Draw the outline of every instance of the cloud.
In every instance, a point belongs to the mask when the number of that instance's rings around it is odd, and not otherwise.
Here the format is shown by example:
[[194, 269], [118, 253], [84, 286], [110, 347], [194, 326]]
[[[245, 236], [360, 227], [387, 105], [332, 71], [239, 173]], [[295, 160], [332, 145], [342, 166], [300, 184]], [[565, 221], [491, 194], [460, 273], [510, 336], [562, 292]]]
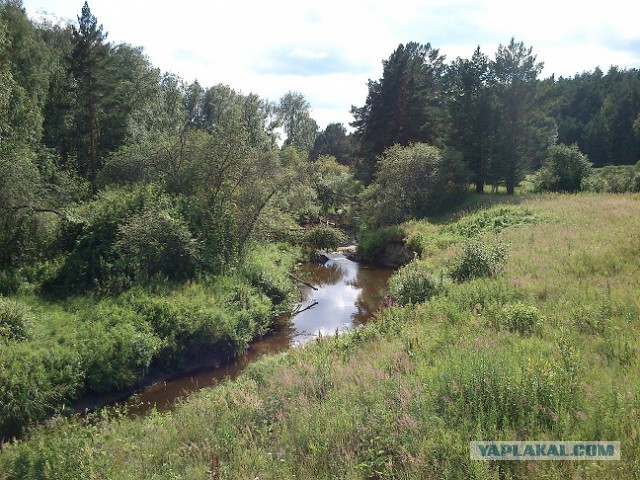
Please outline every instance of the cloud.
[[347, 58], [344, 52], [333, 46], [301, 46], [283, 45], [274, 48], [266, 53], [263, 58], [257, 59], [253, 70], [259, 74], [294, 75], [306, 77], [313, 76], [321, 76], [339, 73], [362, 73], [371, 70], [372, 66], [359, 61]]

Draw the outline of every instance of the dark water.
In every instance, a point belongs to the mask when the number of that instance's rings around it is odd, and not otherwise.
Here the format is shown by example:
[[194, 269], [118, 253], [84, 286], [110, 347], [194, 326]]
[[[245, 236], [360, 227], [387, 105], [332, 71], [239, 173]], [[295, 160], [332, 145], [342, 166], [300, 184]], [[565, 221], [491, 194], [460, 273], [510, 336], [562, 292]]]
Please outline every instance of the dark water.
[[377, 308], [383, 298], [392, 270], [354, 262], [339, 254], [328, 254], [329, 261], [323, 265], [317, 264], [302, 264], [295, 273], [298, 277], [315, 286], [317, 290], [304, 286], [302, 292], [302, 300], [297, 313], [278, 331], [253, 344], [247, 353], [224, 367], [205, 366], [165, 382], [158, 383], [137, 394], [128, 401], [129, 411], [134, 415], [140, 415], [147, 412], [155, 405], [158, 411], [169, 410], [178, 399], [201, 388], [213, 385], [226, 378], [234, 378], [250, 363], [263, 355], [281, 352], [317, 337], [318, 333], [326, 335], [347, 331], [367, 321]]

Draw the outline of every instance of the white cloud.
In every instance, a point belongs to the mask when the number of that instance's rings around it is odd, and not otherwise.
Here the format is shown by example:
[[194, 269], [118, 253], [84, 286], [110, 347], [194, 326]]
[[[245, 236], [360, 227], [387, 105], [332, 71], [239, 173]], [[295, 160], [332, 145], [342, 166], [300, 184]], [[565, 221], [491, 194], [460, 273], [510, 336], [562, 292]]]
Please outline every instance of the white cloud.
[[[225, 83], [246, 93], [251, 91], [275, 101], [288, 90], [301, 91], [311, 103], [316, 120], [322, 127], [333, 120], [347, 123], [352, 120], [348, 110], [352, 104], [364, 105], [367, 79], [379, 79], [382, 70], [381, 63], [400, 43], [409, 41], [430, 42], [450, 59], [460, 56], [469, 57], [478, 44], [491, 57], [500, 43], [507, 43], [512, 36], [530, 46], [545, 65], [544, 75], [571, 75], [600, 66], [605, 71], [612, 63], [626, 68], [640, 66], [637, 20], [640, 16], [640, 6], [626, 0], [578, 1], [541, 0], [527, 5], [504, 0], [396, 0], [392, 2], [385, 0], [284, 0], [273, 2], [239, 0], [228, 2], [185, 0], [181, 2], [129, 0], [90, 0], [90, 8], [110, 34], [109, 40], [143, 46], [156, 66], [179, 74], [189, 82], [196, 78], [204, 85]], [[32, 14], [42, 9], [73, 20], [80, 12], [82, 0], [24, 0], [25, 7]]]

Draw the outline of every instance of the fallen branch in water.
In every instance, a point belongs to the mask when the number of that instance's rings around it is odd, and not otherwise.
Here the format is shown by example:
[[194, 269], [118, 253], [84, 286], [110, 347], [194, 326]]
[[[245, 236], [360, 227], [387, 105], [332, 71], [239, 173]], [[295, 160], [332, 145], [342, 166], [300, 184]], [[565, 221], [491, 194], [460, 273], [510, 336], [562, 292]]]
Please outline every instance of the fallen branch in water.
[[306, 282], [290, 273], [287, 275], [296, 281], [305, 285], [317, 291], [318, 289], [318, 288]]
[[305, 311], [309, 310], [317, 305], [318, 305], [319, 302], [318, 301], [314, 301], [313, 303], [303, 309], [295, 311], [294, 314], [295, 315], [296, 315]]

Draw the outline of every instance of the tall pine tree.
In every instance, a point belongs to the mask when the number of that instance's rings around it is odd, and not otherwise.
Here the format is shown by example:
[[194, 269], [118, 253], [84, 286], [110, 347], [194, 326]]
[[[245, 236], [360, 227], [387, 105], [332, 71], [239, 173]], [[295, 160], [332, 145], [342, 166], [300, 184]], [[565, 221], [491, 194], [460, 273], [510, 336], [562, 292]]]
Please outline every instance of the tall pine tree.
[[78, 18], [78, 26], [73, 26], [74, 45], [71, 56], [70, 70], [76, 81], [77, 87], [76, 94], [77, 98], [76, 127], [78, 160], [80, 172], [89, 178], [93, 194], [97, 194], [97, 175], [99, 167], [99, 144], [100, 124], [103, 113], [101, 108], [105, 90], [102, 72], [105, 66], [109, 45], [105, 42], [107, 35], [103, 30], [102, 25], [98, 25], [96, 17], [91, 13], [88, 2], [85, 2], [81, 14]]
[[535, 122], [540, 113], [540, 106], [537, 101], [537, 77], [541, 73], [543, 65], [532, 52], [532, 48], [526, 48], [522, 42], [517, 42], [512, 38], [508, 46], [499, 45], [494, 64], [497, 83], [497, 93], [500, 111], [500, 123], [498, 131], [498, 147], [493, 168], [505, 182], [508, 194], [513, 194], [516, 186], [522, 179], [527, 168], [527, 162], [532, 156], [532, 150], [536, 132]]
[[495, 76], [489, 59], [478, 47], [470, 60], [458, 58], [449, 68], [448, 112], [450, 119], [450, 125], [448, 145], [458, 150], [462, 155], [464, 161], [472, 174], [472, 179], [475, 184], [476, 192], [481, 194], [484, 190], [484, 186], [492, 172], [489, 171], [490, 161], [495, 152], [495, 131], [497, 123], [497, 111], [495, 101]]
[[365, 105], [359, 108], [354, 106], [351, 111], [355, 119], [351, 124], [356, 130], [356, 135], [360, 144], [360, 153], [366, 157], [372, 166], [375, 157], [394, 144], [407, 145], [412, 142], [436, 143], [442, 137], [443, 123], [443, 76], [445, 71], [444, 58], [437, 49], [433, 49], [430, 44], [423, 45], [415, 42], [411, 42], [405, 45], [400, 44], [388, 59], [383, 62], [383, 77], [376, 81], [369, 80], [368, 86], [369, 90]]

